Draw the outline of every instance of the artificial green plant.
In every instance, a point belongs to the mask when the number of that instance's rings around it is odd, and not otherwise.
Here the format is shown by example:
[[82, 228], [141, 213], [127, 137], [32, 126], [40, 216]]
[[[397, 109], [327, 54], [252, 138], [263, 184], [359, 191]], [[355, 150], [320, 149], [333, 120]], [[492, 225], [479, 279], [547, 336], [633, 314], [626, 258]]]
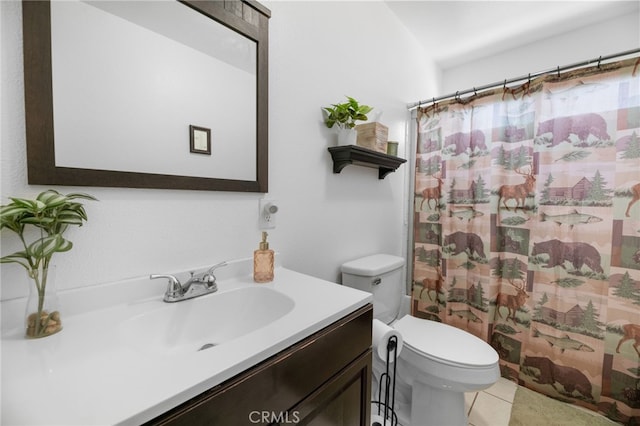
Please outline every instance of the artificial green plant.
[[338, 104], [334, 104], [330, 107], [324, 107], [323, 110], [327, 112], [327, 117], [324, 122], [329, 129], [336, 125], [340, 128], [350, 129], [355, 127], [357, 121], [365, 121], [368, 119], [366, 114], [367, 114], [374, 108], [366, 105], [360, 105], [358, 101], [351, 97], [347, 96], [348, 102]]
[[[12, 202], [0, 207], [0, 230], [7, 229], [18, 235], [24, 249], [0, 258], [0, 263], [16, 263], [25, 268], [29, 277], [34, 283], [37, 291], [38, 301], [38, 306], [32, 330], [27, 330], [27, 337], [42, 337], [52, 333], [50, 323], [59, 323], [59, 313], [47, 313], [44, 309], [48, 273], [51, 260], [54, 254], [71, 250], [73, 243], [62, 236], [70, 225], [80, 226], [88, 220], [86, 212], [82, 204], [74, 200], [80, 199], [89, 200], [97, 200], [93, 196], [81, 193], [73, 193], [64, 195], [54, 190], [48, 190], [39, 194], [34, 200], [8, 197]], [[26, 230], [31, 228], [35, 228], [35, 233]], [[36, 237], [31, 241], [27, 241], [32, 235]], [[52, 332], [58, 331], [61, 327]]]

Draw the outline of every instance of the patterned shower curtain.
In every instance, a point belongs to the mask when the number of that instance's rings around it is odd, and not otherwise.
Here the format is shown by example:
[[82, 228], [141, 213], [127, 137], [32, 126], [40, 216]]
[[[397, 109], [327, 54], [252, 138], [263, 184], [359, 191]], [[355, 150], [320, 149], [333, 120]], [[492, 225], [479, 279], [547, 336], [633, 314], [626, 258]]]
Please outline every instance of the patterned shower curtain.
[[506, 87], [418, 109], [414, 212], [414, 245], [412, 315], [457, 326], [489, 342], [499, 354], [502, 376], [543, 394], [602, 413], [615, 421], [627, 424], [640, 424], [640, 201], [640, 59], [634, 59], [531, 80], [518, 87]]

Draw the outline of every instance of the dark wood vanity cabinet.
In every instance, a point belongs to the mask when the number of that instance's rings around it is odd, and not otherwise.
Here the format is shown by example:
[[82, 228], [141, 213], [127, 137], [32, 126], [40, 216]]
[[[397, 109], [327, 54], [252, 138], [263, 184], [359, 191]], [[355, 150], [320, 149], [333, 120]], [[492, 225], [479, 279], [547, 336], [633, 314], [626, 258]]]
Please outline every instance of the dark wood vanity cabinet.
[[372, 305], [367, 305], [233, 378], [207, 391], [147, 423], [149, 425], [183, 425], [187, 426], [204, 425], [210, 426], [259, 425], [362, 426], [369, 425], [372, 365], [371, 339]]

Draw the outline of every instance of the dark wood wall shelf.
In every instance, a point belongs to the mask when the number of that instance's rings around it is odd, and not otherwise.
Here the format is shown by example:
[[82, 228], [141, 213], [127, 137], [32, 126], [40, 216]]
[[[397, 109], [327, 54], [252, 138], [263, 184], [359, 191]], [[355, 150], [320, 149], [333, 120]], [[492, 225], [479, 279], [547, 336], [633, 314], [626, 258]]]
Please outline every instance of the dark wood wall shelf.
[[398, 157], [378, 152], [355, 145], [348, 145], [346, 146], [330, 147], [328, 148], [333, 160], [333, 173], [340, 173], [344, 167], [351, 164], [378, 169], [378, 179], [384, 179], [390, 173], [395, 171], [403, 163], [407, 160]]

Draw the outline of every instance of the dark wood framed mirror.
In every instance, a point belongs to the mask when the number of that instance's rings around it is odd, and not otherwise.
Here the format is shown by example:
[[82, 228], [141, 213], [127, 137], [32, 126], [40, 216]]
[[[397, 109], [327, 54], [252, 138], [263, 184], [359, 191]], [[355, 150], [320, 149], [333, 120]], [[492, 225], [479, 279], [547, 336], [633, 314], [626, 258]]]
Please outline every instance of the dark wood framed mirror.
[[[268, 35], [269, 9], [252, 0], [218, 0], [186, 1], [175, 2], [23, 1], [23, 20], [26, 140], [29, 184], [257, 192], [268, 192]], [[147, 21], [142, 24], [111, 9], [103, 20], [113, 22], [115, 27], [90, 22], [88, 16], [102, 14], [105, 9], [136, 4], [138, 8], [156, 6], [173, 9], [162, 12], [139, 10], [133, 13]], [[193, 126], [211, 129], [211, 156], [190, 152], [190, 130]], [[84, 14], [59, 22], [58, 4], [76, 7]], [[152, 47], [147, 39], [169, 39], [170, 46]], [[65, 38], [80, 43], [70, 47], [58, 48]], [[104, 34], [73, 33], [82, 29], [89, 32], [96, 28], [106, 30]], [[175, 23], [180, 14], [188, 17], [183, 29]], [[231, 51], [231, 59], [217, 57], [220, 51]], [[105, 80], [120, 73], [125, 80]], [[168, 29], [160, 29], [157, 21], [166, 21]], [[75, 72], [90, 63], [83, 75]], [[215, 40], [221, 40], [221, 46], [212, 48]], [[134, 53], [123, 53], [131, 44]], [[64, 68], [58, 65], [66, 61], [70, 63]], [[177, 97], [169, 97], [168, 92], [177, 93]], [[192, 70], [199, 71], [198, 75], [190, 76]], [[138, 33], [144, 41], [137, 44]], [[181, 53], [172, 54], [174, 47]], [[67, 76], [66, 69], [74, 71]]]

